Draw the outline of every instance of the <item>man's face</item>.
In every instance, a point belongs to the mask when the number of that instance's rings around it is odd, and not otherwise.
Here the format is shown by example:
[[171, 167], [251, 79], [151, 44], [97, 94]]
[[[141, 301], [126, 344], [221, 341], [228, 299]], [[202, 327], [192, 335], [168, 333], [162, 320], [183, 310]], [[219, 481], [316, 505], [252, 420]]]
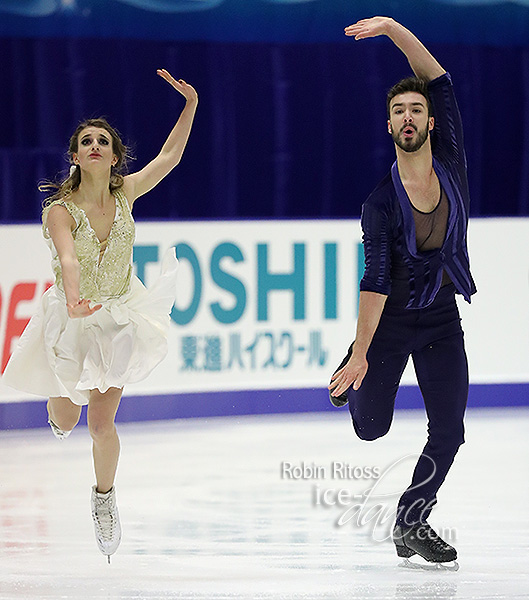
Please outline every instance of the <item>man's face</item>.
[[428, 117], [428, 108], [426, 98], [421, 94], [417, 92], [407, 92], [393, 97], [390, 104], [390, 114], [388, 122], [388, 130], [395, 144], [404, 151], [409, 153], [418, 151], [423, 145], [427, 139], [430, 131], [433, 129], [434, 117]]

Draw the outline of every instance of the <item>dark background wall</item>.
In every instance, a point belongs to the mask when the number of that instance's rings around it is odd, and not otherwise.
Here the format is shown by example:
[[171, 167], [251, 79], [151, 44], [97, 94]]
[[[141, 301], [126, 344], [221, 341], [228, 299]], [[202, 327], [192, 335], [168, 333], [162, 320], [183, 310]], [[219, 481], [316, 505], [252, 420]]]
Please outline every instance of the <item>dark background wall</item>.
[[219, 218], [358, 217], [363, 201], [394, 160], [394, 148], [386, 131], [385, 92], [397, 80], [411, 73], [405, 59], [387, 39], [356, 42], [343, 36], [343, 27], [372, 14], [392, 15], [414, 31], [452, 74], [465, 126], [473, 215], [529, 215], [529, 3], [423, 0], [366, 1], [320, 0], [291, 2], [284, 0], [119, 0], [0, 0], [0, 222], [38, 221], [43, 197], [36, 189], [37, 182], [67, 169], [65, 155], [69, 136], [81, 118], [104, 115], [121, 131], [136, 157], [132, 170], [143, 167], [159, 150], [183, 106], [183, 99], [155, 74], [160, 66], [197, 87], [200, 102], [193, 130], [181, 166], [135, 207], [136, 218]]

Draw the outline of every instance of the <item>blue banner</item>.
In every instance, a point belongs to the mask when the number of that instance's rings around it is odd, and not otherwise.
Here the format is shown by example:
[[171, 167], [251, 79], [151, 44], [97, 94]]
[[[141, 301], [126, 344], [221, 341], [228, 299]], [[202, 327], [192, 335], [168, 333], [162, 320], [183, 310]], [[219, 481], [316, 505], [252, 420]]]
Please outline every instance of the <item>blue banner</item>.
[[72, 37], [148, 39], [194, 41], [307, 43], [340, 41], [344, 39], [343, 28], [359, 19], [378, 14], [389, 15], [404, 23], [427, 42], [506, 46], [527, 45], [529, 38], [529, 0], [394, 0], [77, 0], [0, 0], [0, 37]]

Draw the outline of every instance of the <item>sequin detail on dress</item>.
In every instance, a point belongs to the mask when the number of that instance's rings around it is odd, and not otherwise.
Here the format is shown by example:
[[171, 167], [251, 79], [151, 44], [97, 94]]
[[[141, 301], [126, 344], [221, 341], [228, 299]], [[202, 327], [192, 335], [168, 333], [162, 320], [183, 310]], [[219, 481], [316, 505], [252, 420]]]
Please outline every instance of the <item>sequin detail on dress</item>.
[[46, 207], [43, 213], [43, 233], [52, 254], [52, 267], [57, 287], [64, 292], [60, 261], [47, 227], [47, 217], [52, 206], [59, 205], [64, 206], [76, 222], [76, 229], [72, 232], [76, 251], [80, 266], [80, 296], [96, 302], [118, 297], [127, 292], [129, 288], [133, 269], [132, 264], [132, 250], [135, 237], [135, 227], [128, 203], [123, 193], [119, 190], [115, 195], [116, 210], [113, 224], [106, 240], [100, 242], [84, 210], [71, 201], [58, 200]]
[[49, 207], [45, 209], [43, 217], [43, 232], [52, 254], [52, 265], [57, 282], [45, 292], [36, 311], [22, 335], [7, 366], [2, 379], [4, 383], [22, 391], [43, 396], [65, 396], [78, 405], [89, 404], [90, 390], [97, 389], [103, 393], [112, 387], [119, 388], [145, 379], [167, 353], [167, 338], [176, 290], [177, 261], [174, 247], [167, 249], [161, 264], [161, 274], [147, 289], [132, 272], [132, 249], [134, 238], [134, 224], [125, 196], [120, 191], [116, 196], [116, 209], [114, 221], [105, 247], [97, 238], [84, 211], [71, 202], [60, 202], [74, 218], [76, 225], [73, 235], [81, 270], [80, 288], [82, 297], [102, 303], [102, 308], [88, 317], [71, 319], [68, 315], [58, 256], [46, 226]]

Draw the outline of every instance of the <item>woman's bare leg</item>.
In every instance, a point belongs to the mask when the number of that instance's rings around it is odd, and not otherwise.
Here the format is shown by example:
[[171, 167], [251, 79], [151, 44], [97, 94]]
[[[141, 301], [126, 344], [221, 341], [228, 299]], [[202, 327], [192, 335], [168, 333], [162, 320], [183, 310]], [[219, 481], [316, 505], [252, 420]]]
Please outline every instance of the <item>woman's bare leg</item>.
[[78, 423], [81, 413], [81, 406], [74, 404], [68, 397], [50, 397], [47, 404], [47, 407], [49, 418], [57, 427], [66, 432], [71, 431]]
[[103, 394], [98, 390], [90, 390], [87, 418], [89, 431], [93, 441], [93, 451], [94, 467], [98, 492], [105, 493], [113, 487], [120, 451], [120, 444], [114, 421], [117, 410], [121, 399], [122, 389], [116, 388], [111, 388]]

